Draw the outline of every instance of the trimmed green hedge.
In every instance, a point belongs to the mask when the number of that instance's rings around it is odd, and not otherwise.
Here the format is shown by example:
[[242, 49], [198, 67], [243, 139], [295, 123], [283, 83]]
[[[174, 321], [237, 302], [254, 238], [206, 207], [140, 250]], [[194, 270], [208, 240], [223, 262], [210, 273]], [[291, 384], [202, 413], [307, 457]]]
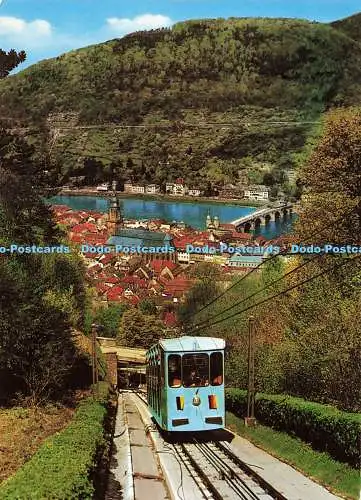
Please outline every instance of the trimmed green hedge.
[[[290, 434], [298, 437], [310, 444], [316, 449], [327, 452], [336, 459], [348, 463], [353, 466], [360, 467], [360, 450], [361, 414], [343, 412], [331, 406], [307, 401], [302, 399], [285, 395], [269, 395], [258, 393], [255, 399], [255, 416], [261, 423], [278, 430], [285, 431]], [[247, 409], [247, 391], [236, 389], [226, 389], [226, 408], [237, 416], [245, 417]]]
[[109, 385], [101, 382], [99, 386], [99, 395], [96, 399], [89, 398], [81, 402], [71, 423], [63, 430], [47, 439], [31, 459], [0, 487], [0, 500], [80, 500], [93, 498], [94, 488], [90, 477], [96, 465], [98, 451], [104, 445], [103, 430], [103, 422], [107, 411], [106, 406], [109, 394]]

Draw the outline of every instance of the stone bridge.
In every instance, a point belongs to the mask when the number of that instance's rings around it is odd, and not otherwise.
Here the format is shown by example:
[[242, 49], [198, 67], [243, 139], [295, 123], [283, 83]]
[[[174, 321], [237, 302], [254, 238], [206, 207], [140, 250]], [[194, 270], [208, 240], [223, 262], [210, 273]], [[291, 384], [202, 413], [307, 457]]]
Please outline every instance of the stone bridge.
[[247, 232], [255, 229], [261, 226], [265, 226], [271, 221], [276, 221], [280, 219], [286, 219], [291, 217], [293, 213], [293, 205], [289, 203], [286, 203], [281, 205], [273, 207], [269, 207], [258, 210], [252, 213], [235, 220], [231, 222], [239, 232]]

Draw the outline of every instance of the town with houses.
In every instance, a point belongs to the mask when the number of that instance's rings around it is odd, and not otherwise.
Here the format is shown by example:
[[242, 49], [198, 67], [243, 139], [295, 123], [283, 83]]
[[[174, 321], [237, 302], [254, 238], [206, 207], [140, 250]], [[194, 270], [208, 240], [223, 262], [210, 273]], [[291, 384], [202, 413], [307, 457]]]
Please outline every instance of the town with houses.
[[166, 311], [163, 319], [167, 328], [176, 326], [176, 310], [179, 304], [183, 302], [187, 293], [196, 281], [191, 272], [192, 268], [201, 262], [207, 262], [219, 268], [220, 281], [226, 286], [237, 274], [243, 274], [258, 266], [267, 255], [267, 251], [258, 255], [251, 255], [236, 253], [214, 253], [189, 251], [190, 246], [196, 248], [214, 247], [222, 243], [230, 247], [249, 246], [267, 249], [268, 245], [283, 244], [284, 236], [272, 241], [246, 232], [238, 232], [233, 224], [222, 223], [216, 215], [212, 218], [209, 213], [204, 222], [205, 230], [196, 230], [186, 226], [183, 222], [170, 223], [163, 220], [123, 220], [118, 200], [115, 194], [109, 201], [108, 213], [99, 213], [92, 211], [75, 211], [65, 205], [52, 205], [55, 220], [66, 232], [70, 243], [79, 249], [85, 245], [100, 248], [105, 245], [130, 247], [135, 246], [172, 247], [174, 251], [167, 253], [144, 254], [125, 252], [106, 253], [90, 251], [80, 252], [85, 261], [87, 282], [96, 292], [97, 300], [100, 304], [106, 306], [116, 303], [122, 303], [136, 307], [141, 300], [151, 299], [156, 306]]
[[[225, 184], [218, 193], [218, 196], [225, 199], [240, 199], [256, 201], [268, 201], [270, 189], [266, 186], [262, 185], [248, 185], [248, 186], [229, 184]], [[165, 194], [171, 196], [180, 196], [199, 197], [204, 195], [204, 192], [198, 187], [189, 187], [181, 177], [172, 182], [167, 182], [165, 185]], [[134, 183], [128, 180], [124, 185], [124, 193], [142, 195], [142, 194], [155, 195], [162, 193], [161, 186], [156, 184]], [[109, 183], [104, 183], [96, 187], [98, 192], [102, 192], [107, 191], [111, 188]]]

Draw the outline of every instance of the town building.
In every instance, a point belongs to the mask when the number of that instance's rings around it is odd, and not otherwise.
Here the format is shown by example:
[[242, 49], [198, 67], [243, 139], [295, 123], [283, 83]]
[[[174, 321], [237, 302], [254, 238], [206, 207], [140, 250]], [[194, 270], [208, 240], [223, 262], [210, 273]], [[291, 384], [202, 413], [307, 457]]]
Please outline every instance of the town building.
[[235, 230], [235, 226], [231, 224], [225, 223], [220, 223], [219, 217], [218, 216], [214, 216], [213, 221], [209, 213], [208, 214], [206, 218], [206, 227], [207, 231], [212, 236], [209, 236], [210, 240], [216, 240], [215, 236], [221, 237], [225, 234], [229, 233], [233, 233]]
[[190, 188], [188, 191], [188, 195], [191, 196], [197, 197], [201, 195], [201, 193], [200, 189], [194, 188]]
[[160, 193], [160, 186], [155, 184], [148, 184], [150, 185], [146, 185], [145, 190], [146, 193], [149, 194], [156, 194]]
[[131, 183], [132, 182], [128, 182], [124, 184], [124, 192], [134, 194], [144, 194], [146, 189], [145, 186]]
[[183, 179], [182, 178], [178, 178], [175, 183], [166, 183], [166, 194], [168, 194], [176, 196], [183, 196], [187, 194], [188, 192], [188, 188], [185, 184]]
[[255, 185], [253, 186], [249, 186], [244, 189], [244, 198], [246, 199], [258, 201], [264, 201], [269, 199], [269, 189], [267, 186], [261, 185]]
[[191, 260], [191, 255], [189, 252], [183, 251], [179, 251], [178, 249], [177, 254], [177, 258], [179, 263], [182, 264], [189, 264]]
[[104, 183], [102, 184], [97, 186], [97, 188], [96, 188], [98, 192], [104, 191], [108, 191], [109, 187], [109, 184], [108, 183]]
[[219, 192], [219, 196], [223, 198], [242, 198], [244, 193], [243, 188], [238, 185], [230, 184], [226, 184], [221, 188]]
[[121, 225], [123, 221], [119, 204], [117, 197], [113, 197], [111, 201], [108, 214], [107, 227], [109, 235], [113, 236], [116, 234], [117, 228]]
[[263, 256], [259, 256], [235, 254], [230, 257], [227, 262], [227, 266], [231, 268], [236, 268], [245, 270], [249, 270], [251, 268], [255, 268], [259, 265], [260, 265], [263, 260]]
[[[132, 254], [132, 248], [149, 248], [148, 252], [140, 253], [146, 261], [158, 258], [168, 259], [174, 262], [177, 260], [177, 255], [173, 246], [173, 239], [168, 233], [151, 231], [144, 229], [140, 229], [124, 228], [120, 207], [115, 195], [110, 204], [108, 219], [108, 229], [110, 237], [107, 241], [107, 245], [117, 247], [118, 249], [123, 248], [124, 252], [117, 253]], [[155, 250], [151, 251], [150, 247]]]

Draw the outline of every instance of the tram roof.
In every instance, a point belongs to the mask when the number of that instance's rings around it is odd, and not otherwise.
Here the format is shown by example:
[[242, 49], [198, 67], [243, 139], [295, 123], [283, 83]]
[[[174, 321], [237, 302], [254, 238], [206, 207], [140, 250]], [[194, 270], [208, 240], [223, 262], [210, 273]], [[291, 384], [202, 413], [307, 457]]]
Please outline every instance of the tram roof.
[[161, 340], [159, 343], [165, 351], [178, 352], [209, 351], [223, 349], [225, 348], [225, 341], [219, 338], [209, 337], [182, 336], [177, 338]]

